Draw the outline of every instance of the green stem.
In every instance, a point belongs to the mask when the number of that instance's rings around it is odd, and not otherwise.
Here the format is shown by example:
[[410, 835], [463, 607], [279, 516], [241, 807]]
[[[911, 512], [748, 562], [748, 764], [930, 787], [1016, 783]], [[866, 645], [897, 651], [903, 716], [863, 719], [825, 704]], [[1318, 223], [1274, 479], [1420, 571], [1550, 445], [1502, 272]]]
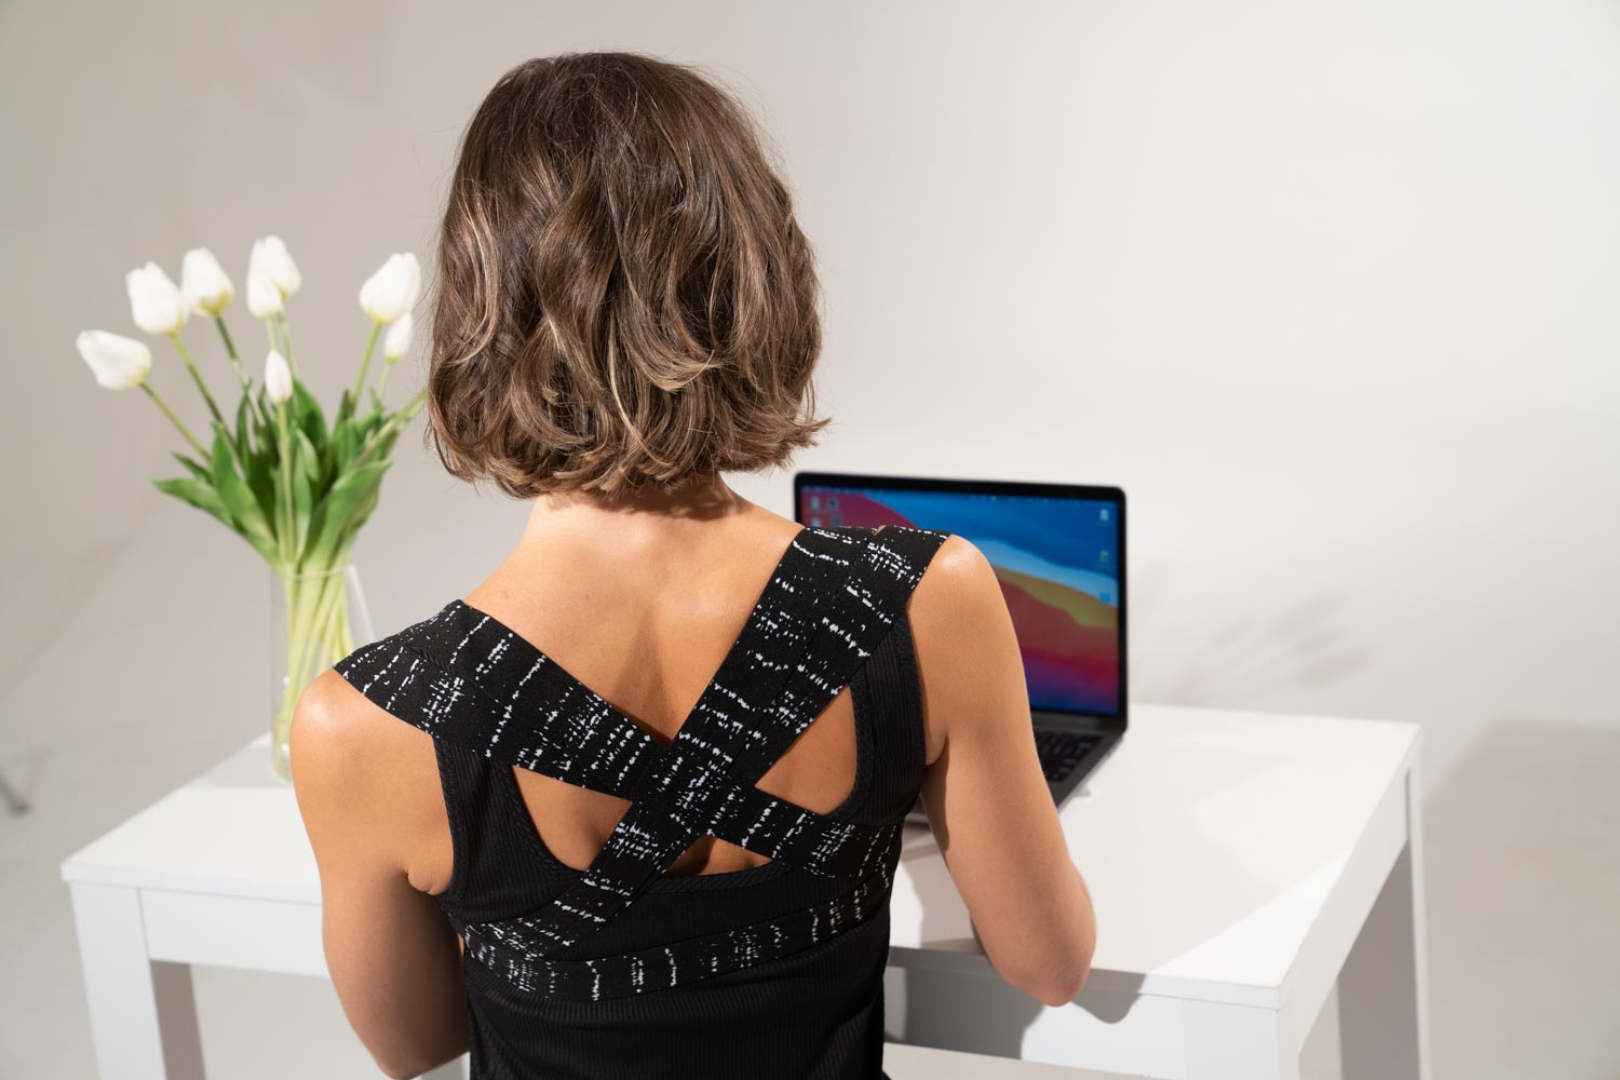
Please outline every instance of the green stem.
[[294, 682], [307, 683], [310, 650], [314, 642], [325, 579], [304, 572], [294, 571], [288, 575], [293, 582], [293, 603], [289, 610], [289, 625], [292, 630], [289, 639], [288, 662]]
[[214, 321], [222, 337], [228, 357], [238, 377], [240, 386], [244, 391], [248, 390], [250, 381], [244, 369], [227, 327], [221, 315], [215, 315]]
[[313, 669], [323, 650], [333, 662], [342, 657], [331, 653], [329, 629], [339, 608], [345, 607], [346, 574], [337, 569], [345, 564], [346, 556], [338, 555], [331, 566], [298, 573], [295, 593], [298, 618], [292, 623], [296, 628], [296, 642], [289, 638], [289, 671], [294, 672], [297, 680], [305, 685], [316, 673]]
[[296, 570], [291, 573], [295, 587], [295, 602], [290, 623], [296, 630], [296, 647], [289, 650], [289, 661], [292, 669], [298, 672], [301, 678], [307, 679], [312, 650], [318, 642], [323, 613], [327, 599], [328, 586], [331, 575], [323, 567], [312, 570]]
[[248, 469], [243, 457], [242, 453], [227, 427], [222, 423], [215, 421], [213, 430], [224, 437], [224, 441], [236, 465], [241, 469], [244, 479], [248, 476]]
[[179, 351], [188, 370], [199, 391], [204, 398], [210, 411], [216, 420], [224, 424], [224, 419], [213, 397], [209, 391], [189, 352], [185, 347], [178, 330], [170, 336]]
[[298, 371], [291, 344], [290, 327], [284, 306], [276, 315], [282, 329], [283, 352], [284, 358], [288, 361], [291, 372], [296, 378]]
[[279, 451], [282, 476], [283, 500], [283, 525], [280, 546], [285, 564], [291, 569], [295, 564], [297, 556], [294, 520], [295, 516], [292, 486], [292, 442], [290, 437], [287, 402], [281, 402], [276, 405], [279, 430]]
[[379, 403], [382, 402], [388, 380], [395, 363], [394, 359], [385, 358], [385, 367], [376, 388], [376, 393]]
[[306, 673], [313, 678], [316, 661], [324, 656], [330, 662], [334, 662], [343, 655], [335, 651], [335, 630], [345, 609], [346, 573], [335, 568], [321, 579], [323, 587], [319, 599], [319, 607], [315, 614], [316, 631], [311, 642], [311, 651], [305, 658]]
[[209, 459], [209, 453], [185, 424], [177, 416], [158, 392], [144, 381], [139, 385], [167, 416], [199, 454], [205, 462]]
[[349, 569], [352, 563], [353, 538], [352, 537], [335, 553], [333, 565], [344, 569], [336, 585], [340, 590], [341, 600], [334, 601], [333, 633], [330, 643], [329, 655], [332, 662], [347, 656], [355, 650], [355, 644], [350, 623], [347, 588]]
[[408, 414], [411, 406], [426, 394], [425, 388], [417, 393], [405, 406], [398, 410], [373, 433], [360, 453], [351, 464], [351, 468], [364, 464], [391, 431], [400, 425], [400, 417]]
[[353, 392], [353, 406], [357, 407], [365, 380], [371, 356], [378, 336], [383, 324], [382, 320], [374, 320], [368, 339]]
[[[292, 717], [302, 693], [317, 674], [315, 667], [323, 652], [332, 663], [340, 657], [331, 652], [330, 627], [344, 616], [346, 607], [346, 572], [326, 568], [313, 574], [282, 570], [287, 652], [282, 697], [272, 721], [272, 743], [273, 765], [279, 774], [290, 779], [290, 770], [282, 759]], [[336, 555], [335, 566], [346, 566], [347, 550]]]
[[263, 404], [252, 394], [251, 379], [246, 373], [222, 316], [216, 316], [215, 320], [224, 341], [229, 356], [237, 372], [243, 392], [247, 395], [258, 413], [266, 424], [270, 423], [271, 419]]
[[335, 609], [334, 632], [330, 645], [331, 655], [337, 658], [345, 657], [354, 651], [355, 646], [349, 617], [348, 604], [344, 603]]
[[291, 780], [290, 763], [283, 760], [288, 738], [292, 716], [303, 689], [294, 679], [290, 661], [293, 638], [292, 624], [293, 584], [290, 576], [282, 572], [283, 598], [283, 611], [288, 622], [284, 630], [288, 652], [284, 665], [281, 701], [272, 717], [271, 730], [272, 765], [276, 773], [284, 779]]
[[306, 685], [309, 680], [315, 651], [319, 644], [327, 581], [325, 576], [316, 577], [305, 573], [298, 573], [294, 589], [295, 602], [290, 623], [296, 630], [289, 640], [289, 671], [295, 683]]

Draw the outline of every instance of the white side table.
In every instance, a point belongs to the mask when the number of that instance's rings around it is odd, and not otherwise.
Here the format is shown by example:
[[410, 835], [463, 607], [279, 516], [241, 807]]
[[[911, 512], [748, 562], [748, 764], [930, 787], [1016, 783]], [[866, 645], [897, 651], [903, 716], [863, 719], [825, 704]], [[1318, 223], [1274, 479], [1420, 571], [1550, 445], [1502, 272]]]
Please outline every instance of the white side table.
[[[1428, 1080], [1415, 725], [1137, 704], [1126, 743], [1061, 813], [1071, 850], [1089, 881], [1099, 916], [1099, 948], [1092, 980], [1073, 1004], [1049, 1008], [1000, 982], [975, 944], [969, 920], [930, 833], [918, 828], [908, 837], [892, 906], [891, 964], [885, 983], [890, 1037], [910, 1043], [1157, 1077], [1232, 1080], [1296, 1078], [1299, 1047], [1337, 976], [1346, 1080]], [[71, 890], [100, 1074], [122, 1080], [199, 1080], [204, 1074], [189, 965], [209, 964], [325, 977], [317, 871], [290, 786], [269, 773], [266, 733], [211, 770], [167, 795], [66, 859], [60, 869]], [[434, 1080], [464, 1076], [464, 1060], [432, 1073]]]
[[1098, 947], [1089, 984], [1072, 1004], [1049, 1008], [1000, 982], [975, 941], [970, 921], [931, 834], [919, 828], [908, 840], [893, 898], [890, 962], [886, 985], [889, 1036], [900, 1042], [1151, 1077], [1196, 1080], [1298, 1080], [1300, 1048], [1337, 979], [1344, 1080], [1429, 1080], [1417, 757], [1421, 728], [1408, 723], [1144, 705], [1134, 707], [1127, 739], [1091, 780], [1086, 795], [1069, 799], [1060, 812], [1071, 853], [1088, 881], [1098, 916]]

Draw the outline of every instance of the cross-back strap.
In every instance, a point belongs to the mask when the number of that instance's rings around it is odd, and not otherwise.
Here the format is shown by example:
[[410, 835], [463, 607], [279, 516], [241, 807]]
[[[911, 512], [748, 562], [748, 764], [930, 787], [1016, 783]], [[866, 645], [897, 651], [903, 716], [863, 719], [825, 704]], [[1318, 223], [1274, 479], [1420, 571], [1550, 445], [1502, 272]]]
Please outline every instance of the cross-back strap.
[[[599, 930], [633, 902], [696, 839], [714, 828], [731, 783], [752, 786], [853, 676], [892, 626], [897, 612], [947, 533], [892, 527], [893, 537], [879, 537], [874, 530], [845, 527], [811, 532], [857, 541], [857, 552], [840, 561], [833, 587], [798, 592], [790, 606], [825, 612], [812, 621], [806, 645], [788, 652], [803, 659], [770, 666], [772, 671], [786, 667], [769, 698], [736, 698], [727, 715], [695, 709], [666, 751], [660, 769], [648, 773], [630, 796], [633, 801], [585, 873], [553, 902], [534, 915], [512, 920], [538, 948], [548, 952], [569, 948]], [[865, 861], [893, 840], [897, 825], [822, 833], [834, 855], [849, 850]], [[750, 624], [710, 688], [723, 693], [727, 667], [737, 655], [764, 655], [768, 634]], [[863, 834], [870, 847], [846, 849], [843, 844]]]
[[503, 924], [455, 922], [465, 941], [468, 955], [503, 976], [519, 991], [561, 1000], [590, 1001], [626, 997], [672, 988], [782, 957], [817, 944], [861, 924], [881, 910], [889, 895], [898, 846], [872, 872], [851, 888], [816, 904], [743, 926], [599, 958], [587, 959], [552, 959], [533, 949], [519, 929]]
[[[359, 648], [335, 665], [339, 673], [379, 706], [440, 739], [473, 749], [493, 759], [626, 799], [651, 775], [670, 771], [670, 750], [508, 626], [456, 599], [436, 614], [376, 643]], [[733, 706], [746, 708], [749, 698], [763, 698], [786, 675], [786, 662], [770, 665], [761, 654], [762, 639], [772, 636], [771, 651], [800, 649], [815, 627], [804, 599], [825, 596], [860, 539], [854, 529], [826, 530], [803, 528], [779, 564], [740, 636], [687, 720], [710, 716], [724, 722]], [[730, 762], [722, 740], [711, 735], [708, 748], [718, 762]], [[736, 661], [753, 654], [760, 662], [756, 668], [741, 667]], [[778, 810], [800, 809], [783, 801]]]
[[880, 531], [846, 526], [803, 529], [777, 569], [739, 638], [670, 746], [658, 742], [509, 628], [456, 600], [433, 617], [354, 653], [336, 666], [342, 675], [381, 707], [436, 736], [502, 761], [632, 800], [631, 806], [580, 880], [539, 916], [522, 920], [524, 935], [564, 949], [607, 923], [700, 835], [709, 834], [826, 875], [860, 877], [870, 873], [894, 839], [898, 825], [870, 826], [838, 821], [760, 791], [753, 786], [848, 681], [883, 636], [947, 533], [893, 526]]
[[513, 700], [500, 700], [479, 682], [448, 669], [439, 653], [424, 651], [416, 634], [454, 617], [453, 604], [430, 619], [355, 650], [333, 666], [352, 685], [381, 708], [441, 740], [474, 750], [505, 764], [527, 768], [579, 786], [625, 797], [648, 768], [655, 764], [659, 744], [641, 729], [615, 724], [612, 717], [581, 700], [575, 713], [564, 709], [511, 726], [519, 708]]
[[357, 649], [335, 664], [336, 671], [383, 709], [436, 737], [501, 761], [600, 792], [626, 797], [658, 759], [660, 744], [612, 706], [575, 683], [543, 654], [521, 656], [527, 645], [511, 631], [460, 601], [450, 601], [438, 614]]
[[[646, 736], [645, 745], [619, 741], [597, 744], [597, 751], [584, 753], [559, 741], [555, 726], [536, 727], [525, 739], [495, 739], [492, 734], [502, 721], [502, 709], [479, 686], [446, 670], [438, 660], [399, 640], [385, 640], [359, 648], [339, 665], [345, 677], [380, 707], [445, 741], [480, 753], [499, 763], [526, 768], [583, 787], [629, 799], [638, 776], [667, 766], [667, 748]], [[893, 828], [840, 821], [724, 776], [714, 779], [712, 819], [707, 834], [822, 876], [859, 877], [871, 870]]]

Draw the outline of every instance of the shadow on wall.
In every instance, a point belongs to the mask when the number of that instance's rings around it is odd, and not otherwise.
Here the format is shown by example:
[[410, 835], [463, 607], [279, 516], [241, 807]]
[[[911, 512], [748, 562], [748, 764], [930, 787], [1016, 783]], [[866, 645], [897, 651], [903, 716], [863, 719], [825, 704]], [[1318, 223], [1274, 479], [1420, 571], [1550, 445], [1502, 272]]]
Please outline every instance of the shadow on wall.
[[[1326, 686], [1367, 669], [1373, 662], [1372, 652], [1350, 639], [1347, 628], [1348, 593], [1322, 591], [1275, 611], [1255, 610], [1233, 617], [1196, 648], [1178, 655], [1174, 668], [1157, 672], [1133, 660], [1130, 675], [1132, 700], [1201, 705], [1255, 701], [1285, 689]], [[1130, 639], [1132, 643], [1163, 613], [1167, 621], [1181, 621], [1178, 612], [1185, 611], [1168, 567], [1142, 567], [1132, 574]]]
[[1613, 855], [1620, 810], [1620, 732], [1526, 720], [1509, 720], [1490, 725], [1424, 806], [1432, 1052], [1436, 1080], [1522, 1080], [1527, 1077], [1602, 1080], [1620, 1077], [1620, 1022], [1620, 862]]
[[[28, 612], [28, 618], [8, 620], [0, 632], [0, 686], [12, 688], [49, 652], [68, 636], [99, 590], [130, 561], [131, 536], [147, 527], [160, 505], [157, 497], [143, 498], [124, 528], [95, 535], [74, 537], [77, 549], [63, 544], [63, 551], [70, 553], [59, 565], [42, 567], [42, 572], [12, 575], [4, 586], [4, 608], [11, 612]], [[29, 767], [37, 772], [41, 765], [36, 759]]]

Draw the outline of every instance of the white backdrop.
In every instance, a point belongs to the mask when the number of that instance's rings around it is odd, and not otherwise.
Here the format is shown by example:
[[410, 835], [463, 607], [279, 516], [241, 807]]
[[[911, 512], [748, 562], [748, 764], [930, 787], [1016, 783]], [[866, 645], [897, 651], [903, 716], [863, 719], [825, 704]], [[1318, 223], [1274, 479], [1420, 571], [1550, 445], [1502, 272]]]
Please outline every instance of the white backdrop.
[[[1530, 853], [1553, 851], [1524, 904], [1561, 925], [1539, 955], [1575, 979], [1620, 955], [1612, 934], [1595, 950], [1583, 908], [1548, 911], [1581, 891], [1608, 906], [1620, 892], [1589, 811], [1619, 753], [1620, 364], [1620, 8], [1576, 1], [1317, 3], [535, 3], [526, 3], [281, 5], [8, 5], [0, 10], [3, 284], [10, 350], [0, 408], [4, 493], [0, 756], [36, 778], [35, 801], [80, 805], [61, 830], [62, 854], [260, 730], [267, 718], [268, 572], [216, 523], [152, 490], [178, 444], [146, 401], [97, 389], [71, 345], [82, 327], [131, 332], [121, 275], [150, 258], [176, 276], [186, 247], [212, 246], [241, 285], [250, 240], [271, 231], [286, 239], [306, 278], [290, 312], [302, 373], [334, 401], [365, 341], [357, 286], [392, 250], [416, 250], [429, 269], [444, 183], [460, 128], [497, 75], [530, 55], [612, 46], [699, 63], [737, 90], [767, 125], [819, 259], [827, 300], [819, 401], [836, 422], [800, 468], [1121, 484], [1129, 495], [1134, 699], [1424, 722], [1433, 829], [1457, 828], [1457, 844], [1430, 848], [1455, 885], [1436, 876], [1437, 951], [1470, 909], [1499, 930], [1530, 912], [1477, 906]], [[527, 508], [454, 481], [407, 435], [358, 558], [380, 631], [396, 629], [471, 588], [515, 540]], [[1444, 1044], [1491, 1013], [1450, 1014], [1441, 991], [1501, 974], [1461, 936], [1453, 968], [1436, 961], [1436, 1064], [1480, 1077], [1505, 1053]], [[1616, 1006], [1612, 986], [1548, 1020], [1583, 1072], [1616, 1052], [1578, 1014]], [[788, 475], [732, 478], [748, 497], [789, 514]], [[178, 362], [165, 346], [153, 380], [201, 422]], [[1536, 824], [1520, 854], [1480, 835], [1494, 814]], [[209, 326], [193, 324], [188, 339], [220, 390], [230, 377]], [[73, 785], [100, 757], [123, 768], [88, 804]], [[422, 383], [420, 345], [393, 379], [401, 398]], [[261, 357], [264, 335], [238, 304], [237, 339]]]

